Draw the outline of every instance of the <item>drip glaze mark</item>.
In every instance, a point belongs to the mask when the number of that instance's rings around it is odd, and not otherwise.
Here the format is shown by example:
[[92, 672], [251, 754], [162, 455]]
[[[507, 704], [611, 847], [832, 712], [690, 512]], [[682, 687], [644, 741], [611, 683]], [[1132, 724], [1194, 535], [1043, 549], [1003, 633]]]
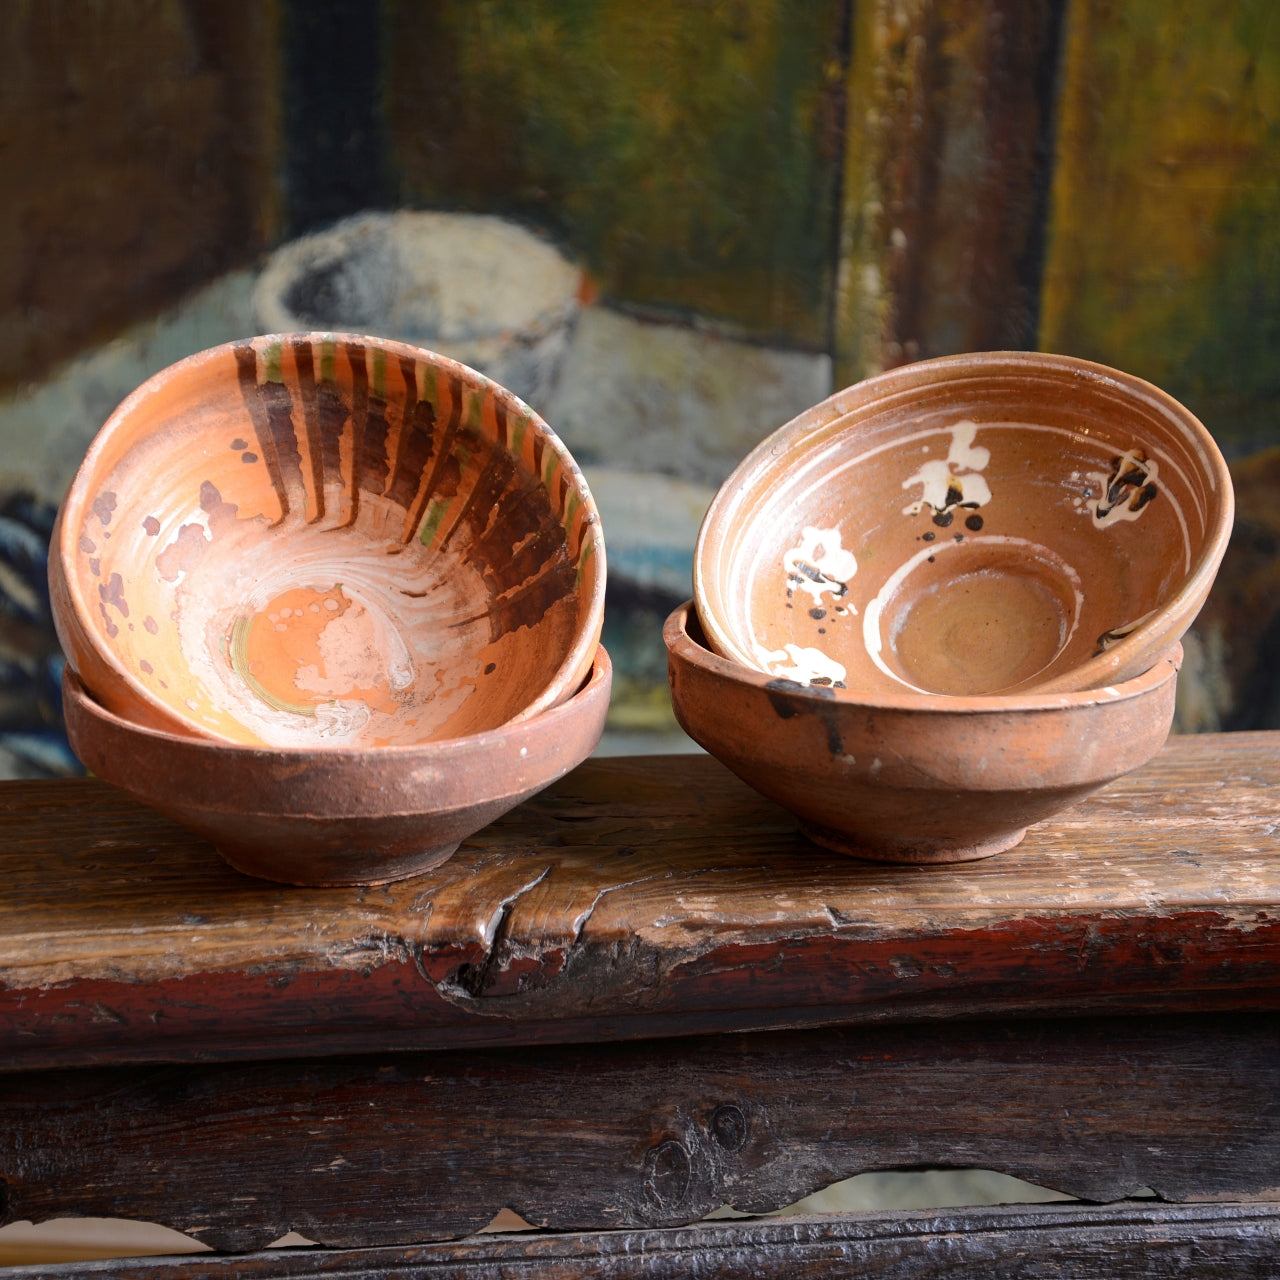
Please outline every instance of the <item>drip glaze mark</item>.
[[[415, 508], [407, 525], [406, 542], [417, 533], [424, 514], [433, 498], [447, 496], [438, 493], [446, 464], [457, 466], [453, 456], [453, 444], [459, 428], [462, 412], [462, 391], [460, 382], [456, 375], [449, 373], [448, 380], [450, 403], [449, 417], [435, 451], [434, 461], [416, 503]], [[451, 490], [448, 496], [457, 490]]]
[[343, 527], [349, 527], [355, 523], [359, 513], [361, 491], [365, 489], [363, 473], [366, 452], [365, 433], [369, 425], [368, 373], [366, 367], [364, 350], [355, 343], [346, 343], [344, 347], [352, 377], [352, 394], [351, 417], [353, 428], [352, 473], [350, 488], [350, 511]]
[[289, 510], [289, 501], [265, 403], [257, 383], [257, 353], [250, 342], [246, 341], [233, 346], [241, 395], [250, 416], [259, 446], [259, 451], [266, 465], [281, 511], [280, 521], [284, 519]]
[[[324, 513], [324, 479], [323, 448], [319, 438], [316, 375], [314, 352], [311, 341], [298, 339], [293, 343], [292, 350], [298, 374], [299, 392], [310, 467], [312, 491], [314, 495], [315, 511], [312, 522], [320, 520]], [[241, 459], [246, 462], [257, 460], [247, 453]]]
[[401, 357], [401, 370], [406, 395], [399, 441], [392, 479], [386, 496], [407, 513], [412, 506], [417, 487], [431, 458], [436, 424], [435, 408], [430, 401], [418, 397], [416, 365], [410, 357]]

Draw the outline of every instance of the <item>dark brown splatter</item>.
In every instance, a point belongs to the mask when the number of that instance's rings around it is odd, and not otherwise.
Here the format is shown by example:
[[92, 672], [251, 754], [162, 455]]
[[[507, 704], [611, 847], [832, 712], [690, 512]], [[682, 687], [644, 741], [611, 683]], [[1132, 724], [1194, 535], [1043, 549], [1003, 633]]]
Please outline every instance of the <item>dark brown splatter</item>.
[[148, 536], [158, 536], [161, 526], [159, 520], [153, 516], [149, 515], [143, 519], [143, 527]]
[[99, 608], [104, 621], [104, 628], [107, 634], [110, 638], [114, 638], [119, 634], [119, 629], [107, 612], [105, 603], [100, 603]]
[[108, 603], [114, 606], [125, 619], [129, 616], [129, 609], [123, 593], [123, 580], [120, 573], [114, 572], [106, 584], [99, 584], [98, 588], [100, 597], [104, 604]]
[[86, 554], [93, 555], [96, 551], [96, 544], [86, 536], [81, 536], [78, 542], [78, 546], [80, 551]]
[[91, 572], [95, 577], [99, 577], [101, 572], [100, 558], [94, 557], [89, 560], [89, 565]]
[[232, 451], [241, 451], [248, 448], [248, 442], [237, 436], [231, 443], [230, 447]]
[[241, 461], [246, 464], [252, 464], [258, 461], [258, 455], [250, 451], [247, 450], [241, 454]]
[[150, 663], [147, 660], [143, 659], [139, 661], [139, 667], [143, 673], [149, 675], [154, 674], [154, 669]]
[[979, 515], [975, 514], [967, 517], [965, 521], [966, 528], [974, 532], [980, 531], [983, 527], [984, 523], [983, 518]]
[[158, 632], [158, 624], [154, 618], [149, 615], [143, 621], [144, 630], [155, 636]]
[[96, 514], [104, 527], [109, 524], [117, 504], [115, 492], [104, 492], [95, 498], [91, 510]]

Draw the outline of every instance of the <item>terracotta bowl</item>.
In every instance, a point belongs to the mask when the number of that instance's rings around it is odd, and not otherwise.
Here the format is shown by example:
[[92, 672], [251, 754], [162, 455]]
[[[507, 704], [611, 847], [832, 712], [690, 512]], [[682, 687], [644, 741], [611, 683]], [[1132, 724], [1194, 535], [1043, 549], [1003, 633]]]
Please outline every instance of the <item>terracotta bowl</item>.
[[702, 526], [695, 553], [695, 598], [711, 644], [721, 655], [777, 677], [876, 697], [903, 694], [976, 695], [1099, 688], [1146, 672], [1181, 636], [1204, 602], [1231, 533], [1233, 502], [1227, 465], [1203, 425], [1168, 395], [1132, 376], [1063, 356], [996, 352], [924, 361], [882, 374], [842, 391], [784, 426], [749, 454], [716, 495]]
[[792, 811], [806, 836], [828, 848], [877, 862], [942, 863], [981, 859], [1017, 845], [1029, 825], [1046, 819], [1149, 760], [1164, 743], [1171, 727], [1180, 645], [1137, 678], [1102, 690], [1034, 696], [837, 698], [832, 690], [767, 675], [716, 655], [707, 646], [690, 601], [671, 614], [664, 627], [673, 703], [678, 721], [692, 737], [753, 788]]
[[211, 349], [163, 371], [130, 396], [109, 419], [89, 450], [62, 507], [49, 565], [53, 613], [65, 654], [95, 699], [116, 714], [153, 728], [256, 745], [367, 748], [457, 738], [538, 713], [574, 693], [590, 669], [601, 629], [605, 571], [603, 542], [595, 505], [572, 457], [541, 419], [507, 391], [453, 360], [395, 342], [356, 336], [313, 334], [261, 337]]
[[335, 752], [322, 749], [270, 749], [194, 739], [141, 727], [98, 706], [68, 667], [64, 675], [64, 708], [70, 744], [89, 770], [213, 844], [232, 866], [253, 876], [300, 885], [379, 884], [421, 873], [446, 861], [461, 841], [564, 775], [589, 755], [602, 734], [613, 674], [607, 652], [600, 646], [587, 681], [570, 699], [533, 717], [482, 733], [427, 744]]

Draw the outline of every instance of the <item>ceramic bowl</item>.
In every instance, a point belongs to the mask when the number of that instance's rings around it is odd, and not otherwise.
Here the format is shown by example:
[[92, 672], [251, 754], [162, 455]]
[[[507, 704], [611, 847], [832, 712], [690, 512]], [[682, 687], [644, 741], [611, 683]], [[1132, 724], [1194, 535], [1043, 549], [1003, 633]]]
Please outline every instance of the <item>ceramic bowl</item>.
[[673, 612], [664, 627], [674, 710], [685, 731], [754, 789], [792, 811], [806, 835], [822, 846], [876, 862], [943, 863], [981, 859], [1017, 845], [1028, 827], [1072, 805], [1106, 783], [1146, 763], [1164, 744], [1172, 723], [1179, 645], [1135, 679], [1101, 690], [1033, 696], [837, 698], [833, 690], [771, 676], [714, 654], [707, 646], [690, 602]]
[[368, 748], [448, 739], [485, 731], [554, 706], [579, 688], [593, 661], [602, 621], [605, 566], [596, 506], [570, 454], [542, 420], [509, 392], [453, 360], [394, 342], [348, 335], [310, 334], [255, 338], [204, 351], [156, 375], [125, 401], [96, 437], [63, 503], [49, 564], [54, 619], [65, 654], [94, 698], [115, 714], [156, 729], [258, 745]]
[[273, 749], [229, 744], [173, 735], [139, 726], [100, 707], [69, 668], [64, 673], [64, 709], [70, 744], [89, 770], [213, 844], [232, 867], [261, 878], [302, 885], [378, 884], [420, 873], [446, 861], [461, 841], [567, 773], [590, 754], [602, 734], [611, 685], [611, 664], [603, 647], [598, 647], [587, 682], [566, 701], [535, 716], [486, 732], [427, 744], [335, 752], [322, 749]]
[[1181, 405], [1144, 381], [1101, 366], [1062, 356], [999, 352], [951, 357], [904, 366], [846, 389], [785, 425], [748, 455], [717, 494], [701, 528], [695, 554], [695, 598], [711, 644], [720, 654], [775, 677], [876, 697], [898, 694], [977, 695], [1100, 688], [1138, 676], [1173, 646], [1204, 602], [1231, 533], [1233, 502], [1227, 465], [1204, 427]]

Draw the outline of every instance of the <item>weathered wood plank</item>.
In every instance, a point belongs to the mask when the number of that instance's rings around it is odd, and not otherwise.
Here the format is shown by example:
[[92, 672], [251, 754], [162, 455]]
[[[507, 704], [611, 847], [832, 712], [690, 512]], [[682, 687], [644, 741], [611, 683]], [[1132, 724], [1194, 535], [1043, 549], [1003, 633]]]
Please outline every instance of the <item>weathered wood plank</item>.
[[1021, 847], [981, 864], [925, 869], [865, 865], [809, 846], [786, 813], [752, 792], [711, 759], [682, 757], [593, 762], [471, 840], [439, 871], [393, 886], [362, 890], [286, 889], [240, 876], [183, 831], [93, 781], [0, 786], [0, 1066], [13, 1071], [45, 1064], [336, 1052], [625, 1037], [847, 1021], [1067, 1011], [1280, 1007], [1280, 735], [1247, 734], [1174, 740], [1151, 765], [1028, 835]]
[[988, 1167], [1086, 1199], [1113, 1202], [1148, 1186], [1170, 1201], [1271, 1201], [1280, 1199], [1280, 1015], [1203, 1015], [1193, 1018], [1097, 1019], [850, 1028], [623, 1044], [14, 1074], [0, 1079], [0, 1168], [7, 1220], [84, 1215], [159, 1221], [221, 1249], [258, 1249], [292, 1229], [328, 1246], [393, 1244], [473, 1234], [506, 1205], [537, 1227], [570, 1230], [678, 1225], [698, 1220], [724, 1203], [753, 1214], [777, 1209], [837, 1180], [874, 1168]]
[[776, 1276], [791, 1280], [826, 1280], [873, 1275], [880, 1280], [926, 1280], [930, 1277], [972, 1277], [976, 1280], [1138, 1280], [1239, 1279], [1272, 1276], [1280, 1242], [1280, 1205], [1178, 1208], [1130, 1204], [1111, 1207], [1063, 1206], [1042, 1209], [1000, 1208], [944, 1214], [915, 1212], [879, 1216], [797, 1217], [765, 1221], [708, 1223], [684, 1229], [478, 1238], [463, 1242], [365, 1250], [275, 1251], [247, 1255], [117, 1260], [22, 1270], [23, 1277], [90, 1277], [114, 1280], [213, 1280], [230, 1275], [250, 1280], [292, 1280], [318, 1276], [334, 1280], [415, 1280], [444, 1275], [457, 1280], [577, 1280], [587, 1274], [607, 1280], [749, 1280]]

